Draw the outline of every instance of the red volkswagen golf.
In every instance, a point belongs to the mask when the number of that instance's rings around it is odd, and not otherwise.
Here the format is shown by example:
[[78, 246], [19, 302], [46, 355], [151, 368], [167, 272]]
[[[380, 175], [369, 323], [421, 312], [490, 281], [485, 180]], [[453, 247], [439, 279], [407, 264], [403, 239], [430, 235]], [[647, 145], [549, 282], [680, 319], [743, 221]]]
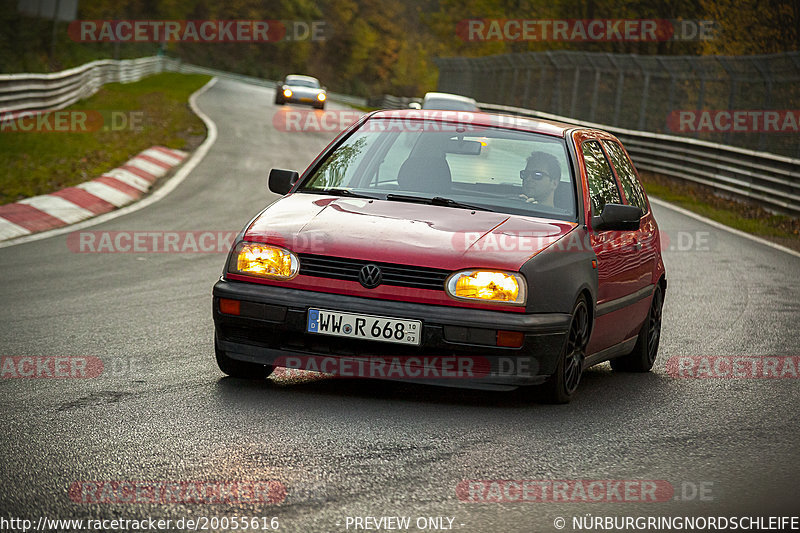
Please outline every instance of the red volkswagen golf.
[[279, 365], [337, 374], [504, 390], [532, 384], [543, 401], [563, 403], [572, 399], [585, 368], [610, 359], [614, 370], [650, 371], [658, 350], [666, 280], [657, 225], [636, 171], [620, 141], [606, 132], [566, 124], [480, 113], [407, 110], [369, 114], [339, 135], [303, 173], [272, 169], [269, 178], [269, 189], [284, 196], [264, 209], [238, 234], [213, 293], [216, 359], [221, 371], [234, 377], [264, 379]]

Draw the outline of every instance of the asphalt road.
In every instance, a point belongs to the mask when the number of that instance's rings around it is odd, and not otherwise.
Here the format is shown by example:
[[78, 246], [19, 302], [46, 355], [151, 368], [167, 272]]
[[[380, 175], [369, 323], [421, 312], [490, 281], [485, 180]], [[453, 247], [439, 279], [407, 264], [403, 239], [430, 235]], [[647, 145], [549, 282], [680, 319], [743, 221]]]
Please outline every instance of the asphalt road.
[[[660, 356], [652, 374], [617, 374], [605, 364], [586, 372], [576, 399], [567, 406], [537, 405], [521, 393], [489, 393], [388, 382], [286, 378], [254, 383], [223, 377], [213, 359], [210, 289], [222, 270], [224, 253], [74, 253], [63, 235], [0, 250], [0, 356], [92, 356], [102, 359], [106, 371], [94, 379], [0, 379], [1, 516], [27, 518], [171, 518], [232, 515], [278, 517], [281, 531], [357, 531], [346, 517], [409, 516], [414, 527], [417, 517], [453, 517], [452, 528], [461, 531], [556, 531], [553, 520], [563, 516], [572, 532], [572, 516], [720, 516], [797, 514], [800, 464], [799, 382], [795, 379], [676, 379], [666, 372], [669, 356], [717, 355], [800, 356], [800, 259], [657, 206], [655, 216], [675, 247], [664, 254], [669, 279]], [[266, 190], [267, 173], [272, 167], [302, 170], [334, 135], [330, 133], [284, 133], [273, 128], [272, 90], [222, 80], [198, 99], [200, 108], [217, 123], [220, 137], [202, 162], [177, 189], [156, 204], [92, 228], [105, 231], [237, 230], [275, 196]], [[74, 482], [92, 480], [277, 480], [286, 486], [286, 500], [279, 504], [125, 503], [74, 503], [67, 492]], [[455, 495], [458, 481], [475, 479], [596, 480], [665, 480], [676, 488], [676, 497], [663, 502], [609, 502], [463, 503]]]

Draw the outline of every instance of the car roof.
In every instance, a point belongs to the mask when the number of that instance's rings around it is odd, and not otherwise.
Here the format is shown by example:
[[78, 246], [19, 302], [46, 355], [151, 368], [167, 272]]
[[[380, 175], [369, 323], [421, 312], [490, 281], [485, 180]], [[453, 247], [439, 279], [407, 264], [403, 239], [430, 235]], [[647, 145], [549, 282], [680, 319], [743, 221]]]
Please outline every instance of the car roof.
[[468, 97], [460, 95], [450, 93], [434, 92], [427, 92], [424, 98], [425, 100], [430, 99], [444, 99], [455, 100], [468, 103], [474, 104], [476, 103], [475, 99]]
[[384, 110], [373, 113], [370, 118], [406, 119], [410, 120], [419, 119], [447, 122], [460, 122], [475, 126], [494, 127], [510, 129], [563, 137], [567, 131], [575, 129], [577, 125], [555, 121], [492, 113], [478, 112], [405, 109], [398, 110]]
[[291, 78], [297, 80], [302, 80], [316, 82], [320, 82], [317, 78], [305, 75], [304, 75], [290, 74], [292, 75], [287, 75], [285, 79], [287, 81]]

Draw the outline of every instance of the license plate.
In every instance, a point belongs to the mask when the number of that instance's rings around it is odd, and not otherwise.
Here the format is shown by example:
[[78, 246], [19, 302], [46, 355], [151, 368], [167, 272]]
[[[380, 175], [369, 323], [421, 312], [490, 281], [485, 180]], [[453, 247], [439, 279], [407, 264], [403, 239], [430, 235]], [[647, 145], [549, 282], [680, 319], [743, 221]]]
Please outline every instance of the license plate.
[[305, 103], [309, 103], [313, 101], [311, 98], [300, 98], [299, 101]]
[[347, 313], [317, 309], [308, 309], [307, 332], [335, 336], [404, 344], [420, 345], [422, 322], [417, 320], [406, 320], [388, 317]]

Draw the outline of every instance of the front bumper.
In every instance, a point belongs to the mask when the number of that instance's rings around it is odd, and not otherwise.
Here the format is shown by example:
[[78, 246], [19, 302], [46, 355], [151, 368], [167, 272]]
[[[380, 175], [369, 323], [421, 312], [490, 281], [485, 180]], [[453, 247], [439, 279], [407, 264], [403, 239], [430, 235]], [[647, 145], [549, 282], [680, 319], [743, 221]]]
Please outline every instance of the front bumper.
[[[357, 297], [233, 281], [221, 279], [213, 287], [213, 314], [218, 348], [234, 359], [269, 365], [282, 362], [284, 358], [309, 356], [359, 361], [381, 358], [413, 358], [429, 361], [439, 358], [460, 359], [469, 358], [483, 369], [475, 375], [460, 375], [455, 378], [438, 378], [434, 373], [418, 380], [408, 376], [384, 378], [461, 387], [506, 390], [522, 385], [533, 385], [541, 383], [554, 373], [558, 356], [563, 348], [570, 320], [570, 315], [558, 313], [528, 314], [431, 305]], [[309, 307], [422, 321], [422, 339], [420, 346], [415, 346], [306, 333], [307, 314]], [[520, 348], [496, 346], [497, 330], [524, 332], [524, 339]], [[222, 314], [219, 310], [219, 298], [242, 301], [240, 315]]]
[[289, 97], [281, 96], [277, 99], [286, 103], [296, 104], [309, 105], [316, 107], [322, 106], [325, 104], [326, 100], [319, 101], [316, 96], [312, 97], [291, 95], [293, 96]]

